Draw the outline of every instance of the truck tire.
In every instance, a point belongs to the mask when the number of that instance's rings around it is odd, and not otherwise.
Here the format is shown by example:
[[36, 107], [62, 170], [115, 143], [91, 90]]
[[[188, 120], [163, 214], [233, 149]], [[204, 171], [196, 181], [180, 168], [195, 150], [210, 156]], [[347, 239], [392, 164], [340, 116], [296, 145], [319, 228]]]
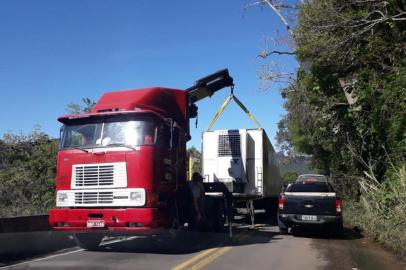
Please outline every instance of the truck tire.
[[213, 222], [213, 231], [216, 232], [222, 232], [224, 231], [225, 217], [225, 213], [224, 204], [222, 201], [218, 200], [217, 200], [214, 206], [214, 208], [213, 215], [214, 213]]
[[77, 245], [82, 248], [88, 250], [96, 250], [98, 249], [102, 239], [104, 237], [102, 234], [98, 233], [76, 233], [75, 235], [74, 233], [74, 238]]
[[280, 234], [288, 234], [288, 228], [289, 230], [288, 226], [285, 225], [279, 218], [278, 216], [277, 220]]
[[278, 208], [278, 204], [276, 200], [271, 199], [270, 198], [269, 203], [265, 209], [265, 213], [266, 213], [268, 219], [271, 221], [275, 222], [275, 221], [277, 217]]
[[224, 203], [222, 199], [213, 198], [209, 197], [205, 197], [204, 204], [204, 219], [198, 222], [191, 223], [195, 225], [195, 229], [200, 230], [214, 232], [223, 232], [224, 230], [225, 218], [225, 214]]

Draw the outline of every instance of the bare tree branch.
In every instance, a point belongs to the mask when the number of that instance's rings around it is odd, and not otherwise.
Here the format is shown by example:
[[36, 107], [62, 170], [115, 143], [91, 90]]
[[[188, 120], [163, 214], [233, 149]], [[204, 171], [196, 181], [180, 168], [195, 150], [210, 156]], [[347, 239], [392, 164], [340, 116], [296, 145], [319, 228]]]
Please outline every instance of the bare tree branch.
[[[244, 8], [245, 9], [258, 5], [268, 5], [275, 13], [280, 19], [285, 26], [289, 34], [293, 37], [294, 33], [291, 28], [287, 20], [280, 10], [283, 9], [298, 9], [300, 5], [292, 5], [281, 3], [275, 3], [274, 0], [263, 0], [245, 5]], [[304, 4], [304, 1], [301, 1], [301, 4]]]
[[273, 0], [264, 0], [268, 6], [272, 9], [281, 20], [285, 26], [289, 34], [293, 37], [294, 35], [294, 33], [291, 28], [289, 24], [285, 18], [282, 14], [279, 9], [273, 2]]
[[286, 55], [295, 55], [296, 53], [297, 52], [280, 51], [275, 50], [271, 51], [264, 50], [256, 57], [264, 58], [264, 59], [273, 54]]
[[[275, 8], [282, 9], [292, 9], [296, 10], [300, 8], [300, 5], [289, 4], [279, 3], [273, 3], [273, 5]], [[246, 5], [245, 4], [244, 9], [247, 9], [253, 6], [262, 5], [266, 5], [267, 3], [267, 1], [263, 0], [255, 2]], [[300, 2], [303, 4], [303, 1]]]

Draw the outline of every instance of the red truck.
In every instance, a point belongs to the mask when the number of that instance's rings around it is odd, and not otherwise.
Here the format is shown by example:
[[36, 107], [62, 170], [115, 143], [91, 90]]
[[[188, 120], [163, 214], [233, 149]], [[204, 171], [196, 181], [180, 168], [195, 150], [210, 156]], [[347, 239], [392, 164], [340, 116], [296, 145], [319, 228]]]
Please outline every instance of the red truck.
[[57, 159], [56, 194], [56, 208], [49, 211], [49, 223], [54, 230], [74, 232], [79, 245], [87, 249], [95, 249], [105, 235], [112, 232], [123, 233], [127, 232], [139, 235], [149, 235], [185, 224], [193, 224], [192, 203], [186, 175], [186, 142], [190, 139], [189, 126], [189, 119], [197, 116], [196, 102], [225, 87], [233, 86], [233, 80], [226, 69], [198, 80], [193, 87], [183, 90], [157, 87], [133, 90], [110, 92], [103, 95], [89, 113], [62, 116], [57, 119], [63, 124], [61, 129], [60, 146]]

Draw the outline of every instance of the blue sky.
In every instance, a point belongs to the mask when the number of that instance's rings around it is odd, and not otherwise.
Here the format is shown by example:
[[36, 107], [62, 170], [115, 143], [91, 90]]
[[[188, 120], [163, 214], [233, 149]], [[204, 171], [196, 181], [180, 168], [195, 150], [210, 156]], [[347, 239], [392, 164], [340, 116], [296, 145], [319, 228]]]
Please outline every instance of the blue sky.
[[[1, 0], [0, 5], [0, 108], [0, 137], [7, 131], [29, 133], [37, 124], [52, 137], [58, 137], [60, 124], [55, 119], [66, 112], [66, 105], [71, 102], [80, 103], [83, 96], [96, 100], [106, 91], [159, 86], [183, 89], [192, 85], [196, 79], [223, 68], [228, 68], [235, 81], [235, 93], [251, 111], [266, 130], [270, 139], [274, 141], [277, 121], [284, 112], [278, 86], [264, 92], [259, 90], [260, 82], [256, 75], [261, 66], [269, 62], [255, 58], [263, 44], [263, 36], [273, 36], [277, 30], [282, 35], [287, 31], [269, 8], [252, 8], [244, 12], [243, 5], [251, 1], [226, 0], [222, 1], [157, 1], [143, 0], [131, 1], [71, 0], [67, 1], [41, 0]], [[195, 145], [200, 149], [200, 135], [229, 93], [225, 88], [212, 97], [199, 103], [199, 124], [197, 129], [191, 124], [192, 142], [188, 145]], [[213, 129], [254, 127], [253, 123], [234, 104], [230, 104]], [[293, 57], [272, 58], [291, 72], [297, 65]]]

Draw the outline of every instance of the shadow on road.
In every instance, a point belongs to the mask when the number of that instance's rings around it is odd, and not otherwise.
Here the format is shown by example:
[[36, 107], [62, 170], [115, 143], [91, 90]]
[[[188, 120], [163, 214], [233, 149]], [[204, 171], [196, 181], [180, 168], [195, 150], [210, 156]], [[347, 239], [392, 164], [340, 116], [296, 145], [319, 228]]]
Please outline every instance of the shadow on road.
[[346, 240], [351, 240], [360, 239], [364, 237], [358, 230], [347, 228], [343, 228], [342, 232], [338, 233], [330, 228], [326, 227], [295, 227], [291, 229], [291, 234], [296, 237], [301, 237], [319, 239], [323, 239]]
[[198, 232], [182, 232], [173, 238], [167, 237], [154, 237], [136, 238], [121, 242], [106, 245], [101, 247], [97, 252], [121, 252], [144, 253], [175, 254], [185, 254], [197, 252], [211, 248], [225, 246], [233, 246], [269, 243], [277, 233], [273, 232], [259, 231], [247, 231], [242, 234], [238, 234], [231, 240], [226, 234], [220, 233]]
[[68, 232], [43, 231], [34, 231], [30, 232], [0, 233], [0, 267], [8, 264], [17, 261], [57, 251], [66, 248], [70, 248], [76, 246], [76, 244], [72, 237], [70, 237]]
[[234, 235], [230, 240], [227, 230], [221, 233], [196, 231], [179, 231], [176, 237], [170, 237], [169, 234], [164, 236], [150, 237], [130, 239], [125, 241], [109, 244], [100, 247], [99, 252], [151, 253], [162, 254], [184, 254], [193, 253], [215, 247], [230, 246], [237, 246], [259, 244], [264, 244], [281, 239], [276, 236], [280, 233], [270, 229], [270, 223], [272, 227], [277, 220], [269, 220], [265, 214], [256, 214], [255, 220], [257, 225], [252, 228], [248, 225], [249, 217], [241, 216], [235, 220], [236, 227], [233, 231]]
[[[270, 226], [276, 225], [276, 219], [269, 220], [265, 213], [257, 213], [255, 217], [256, 226], [253, 230], [249, 228], [250, 219], [244, 215], [237, 216], [235, 222], [234, 237], [230, 240], [226, 227], [223, 233], [192, 231], [179, 231], [176, 237], [171, 237], [169, 231], [162, 236], [150, 237], [134, 237], [124, 241], [106, 244], [100, 247], [97, 252], [139, 253], [172, 254], [186, 254], [198, 252], [210, 248], [226, 246], [237, 246], [242, 245], [263, 244], [278, 240], [277, 235], [277, 229], [270, 230]], [[10, 244], [0, 252], [0, 267], [4, 266], [24, 260], [40, 257], [62, 248], [71, 247], [75, 245], [72, 238], [67, 233], [51, 232], [47, 232], [52, 239], [52, 241], [45, 237], [37, 237], [38, 233], [20, 234], [13, 234], [14, 238], [21, 235], [21, 239], [17, 241], [12, 240], [2, 241], [15, 243], [19, 248], [19, 252], [14, 252]], [[26, 252], [21, 250], [21, 242], [35, 249], [35, 252]], [[60, 234], [65, 237], [60, 244], [53, 244]], [[48, 250], [43, 250], [38, 248], [39, 245], [47, 246]], [[4, 238], [7, 234], [0, 234]], [[34, 237], [34, 239], [28, 240]]]

